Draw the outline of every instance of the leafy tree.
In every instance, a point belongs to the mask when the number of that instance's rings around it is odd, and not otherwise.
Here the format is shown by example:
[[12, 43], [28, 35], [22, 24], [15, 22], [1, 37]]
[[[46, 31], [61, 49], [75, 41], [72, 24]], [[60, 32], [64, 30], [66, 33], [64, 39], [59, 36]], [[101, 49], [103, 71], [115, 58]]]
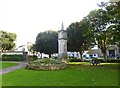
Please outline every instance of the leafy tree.
[[49, 57], [51, 57], [51, 54], [56, 53], [57, 53], [57, 49], [58, 45], [57, 36], [58, 36], [57, 32], [53, 31], [47, 31], [43, 32], [40, 32], [36, 38], [36, 44], [35, 42], [36, 50], [37, 51], [41, 53], [49, 54]]
[[31, 53], [32, 51], [33, 57], [36, 51], [36, 46], [37, 45], [33, 44], [32, 45], [28, 47], [28, 49]]
[[36, 52], [36, 47], [34, 43], [30, 48], [30, 51], [34, 52], [35, 50]]
[[102, 9], [98, 9], [98, 10], [91, 11], [89, 15], [88, 16], [89, 21], [91, 24], [92, 25], [95, 38], [95, 41], [98, 46], [101, 50], [103, 54], [105, 60], [107, 61], [107, 56], [106, 51], [108, 47], [109, 43], [110, 45], [110, 41], [112, 38], [112, 36], [110, 28], [110, 20], [111, 20], [110, 16], [107, 11], [107, 10]]
[[70, 24], [68, 28], [67, 27], [68, 39], [68, 51], [75, 51], [80, 53], [81, 59], [82, 60], [83, 60], [82, 55], [85, 49], [86, 51], [91, 44], [91, 41], [92, 43], [94, 38], [92, 38], [93, 36], [91, 29], [90, 31], [91, 27], [87, 19], [85, 17], [82, 21]]
[[98, 4], [101, 9], [95, 10], [90, 12], [90, 15], [89, 13], [88, 18], [90, 22], [91, 23], [94, 30], [95, 40], [96, 38], [96, 44], [98, 44], [98, 46], [101, 50], [105, 59], [106, 60], [107, 60], [107, 56], [106, 51], [109, 45], [114, 44], [120, 45], [120, 29], [119, 31], [120, 27], [120, 12], [119, 14], [120, 10], [120, 2], [118, 3], [106, 3], [102, 2], [101, 4]]
[[5, 31], [0, 31], [1, 36], [0, 39], [1, 44], [0, 49], [3, 50], [13, 50], [15, 48], [15, 44], [14, 41], [16, 40], [16, 36], [18, 36], [14, 33], [10, 33]]
[[113, 3], [109, 3], [111, 4], [107, 5], [106, 10], [107, 10], [109, 15], [110, 15], [111, 19], [110, 21], [112, 25], [111, 24], [110, 28], [112, 31], [113, 38], [111, 42], [113, 44], [117, 44], [120, 48], [120, 2], [117, 2]]

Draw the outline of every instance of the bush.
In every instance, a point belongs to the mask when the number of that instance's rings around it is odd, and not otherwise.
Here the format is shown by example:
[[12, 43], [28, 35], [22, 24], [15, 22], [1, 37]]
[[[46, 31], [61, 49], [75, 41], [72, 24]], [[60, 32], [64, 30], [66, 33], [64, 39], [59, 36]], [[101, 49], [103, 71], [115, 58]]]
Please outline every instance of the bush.
[[26, 67], [26, 69], [37, 70], [57, 70], [64, 69], [66, 67], [66, 63], [53, 59], [45, 58], [43, 59], [39, 59], [28, 63]]
[[50, 58], [45, 58], [43, 59], [39, 59], [32, 62], [32, 63], [37, 64], [35, 63], [40, 64], [59, 64], [63, 62]]
[[75, 58], [70, 58], [69, 61], [72, 62], [83, 62], [79, 59]]
[[105, 63], [104, 59], [97, 59], [101, 62], [99, 63]]
[[28, 56], [28, 60], [31, 61], [37, 60], [38, 59], [36, 55], [32, 55], [34, 56]]
[[24, 61], [23, 56], [24, 55], [15, 55], [17, 54], [13, 55], [4, 55], [6, 54], [2, 55], [2, 61]]
[[[119, 63], [120, 61], [120, 59], [112, 59], [108, 58], [107, 60], [107, 63]], [[96, 58], [101, 62], [99, 63], [106, 63], [106, 61], [103, 59]]]
[[120, 59], [108, 59], [107, 62], [110, 63], [119, 63], [120, 61]]

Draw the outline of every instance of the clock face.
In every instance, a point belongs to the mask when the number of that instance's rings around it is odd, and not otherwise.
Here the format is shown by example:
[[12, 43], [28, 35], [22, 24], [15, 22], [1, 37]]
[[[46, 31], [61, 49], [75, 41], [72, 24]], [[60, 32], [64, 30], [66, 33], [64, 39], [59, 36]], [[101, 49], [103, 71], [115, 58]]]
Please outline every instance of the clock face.
[[67, 39], [67, 33], [63, 31], [62, 31], [58, 34], [58, 38], [61, 39]]

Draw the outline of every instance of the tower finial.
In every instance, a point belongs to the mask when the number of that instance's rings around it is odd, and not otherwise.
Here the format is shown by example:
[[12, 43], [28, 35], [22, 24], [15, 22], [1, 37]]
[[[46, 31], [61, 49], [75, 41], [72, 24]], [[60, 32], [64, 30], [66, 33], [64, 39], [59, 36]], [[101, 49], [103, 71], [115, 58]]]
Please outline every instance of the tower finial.
[[62, 21], [61, 31], [62, 30], [64, 30], [64, 26]]

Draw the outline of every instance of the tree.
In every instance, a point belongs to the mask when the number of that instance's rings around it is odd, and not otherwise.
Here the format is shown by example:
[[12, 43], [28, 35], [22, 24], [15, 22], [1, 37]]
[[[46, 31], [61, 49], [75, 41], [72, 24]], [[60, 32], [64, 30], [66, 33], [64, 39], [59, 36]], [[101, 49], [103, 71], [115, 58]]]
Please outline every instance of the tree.
[[92, 25], [95, 38], [95, 41], [98, 46], [101, 50], [103, 54], [105, 61], [107, 61], [107, 56], [106, 51], [108, 47], [109, 44], [110, 46], [110, 41], [112, 38], [112, 36], [111, 31], [109, 27], [110, 27], [110, 20], [111, 20], [110, 16], [107, 11], [107, 10], [102, 9], [98, 9], [98, 10], [91, 11], [89, 15], [88, 16], [89, 21], [91, 24]]
[[100, 48], [102, 52], [105, 59], [106, 61], [107, 59], [106, 51], [108, 47], [108, 46], [112, 44], [116, 44], [119, 45], [120, 43], [120, 39], [119, 41], [120, 35], [120, 29], [119, 31], [120, 25], [120, 3], [107, 3], [102, 2], [102, 3], [97, 5], [102, 8], [100, 9], [89, 12], [91, 13], [88, 16], [89, 20], [93, 27], [96, 40], [97, 43], [99, 48]]
[[44, 32], [40, 32], [36, 38], [36, 44], [35, 42], [36, 50], [36, 51], [42, 53], [49, 54], [49, 57], [51, 57], [51, 54], [56, 53], [57, 53], [58, 49], [57, 51], [58, 44], [57, 37], [58, 36], [57, 32], [53, 31], [46, 31]]
[[115, 3], [111, 3], [106, 7], [106, 11], [107, 9], [109, 16], [110, 14], [111, 20], [110, 21], [112, 25], [111, 24], [110, 28], [112, 31], [113, 38], [111, 42], [113, 44], [115, 44], [119, 46], [120, 48], [120, 2], [113, 2]]
[[15, 47], [15, 43], [14, 42], [16, 39], [17, 35], [14, 33], [12, 33], [4, 31], [0, 31], [1, 37], [0, 36], [0, 41], [2, 44], [1, 43], [2, 47], [1, 45], [0, 48], [2, 50], [13, 50]]
[[36, 51], [36, 47], [35, 44], [32, 44], [32, 45], [28, 47], [28, 49], [33, 55], [33, 57]]
[[93, 36], [92, 31], [90, 29], [91, 27], [87, 19], [85, 17], [82, 21], [70, 24], [68, 28], [67, 27], [68, 39], [68, 51], [75, 51], [80, 53], [81, 59], [82, 60], [83, 60], [82, 55], [85, 49], [86, 51], [88, 48], [91, 44], [91, 41], [92, 43], [94, 38], [92, 38]]

